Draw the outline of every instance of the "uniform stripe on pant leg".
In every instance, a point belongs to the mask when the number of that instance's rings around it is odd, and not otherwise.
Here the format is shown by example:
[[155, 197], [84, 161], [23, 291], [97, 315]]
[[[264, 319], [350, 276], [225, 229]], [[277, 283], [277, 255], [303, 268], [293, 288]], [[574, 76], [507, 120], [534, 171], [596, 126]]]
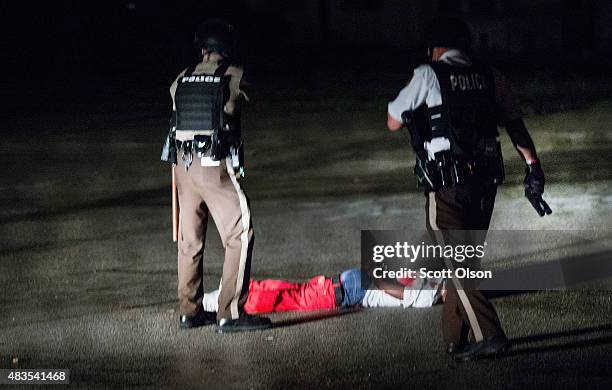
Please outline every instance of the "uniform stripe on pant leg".
[[249, 241], [248, 233], [250, 228], [250, 212], [246, 197], [239, 184], [236, 178], [230, 158], [225, 158], [227, 171], [233, 184], [239, 198], [243, 230], [241, 234], [241, 246], [240, 259], [235, 289], [235, 293], [230, 305], [230, 309], [233, 320], [239, 317], [238, 304], [244, 280], [244, 272], [248, 253]]
[[429, 208], [428, 212], [429, 218], [429, 223], [432, 229], [432, 230], [437, 231], [439, 230], [436, 219], [437, 217], [436, 203], [435, 196], [435, 192], [430, 192], [428, 193], [429, 201]]
[[[462, 305], [467, 315], [476, 342], [480, 342], [484, 339], [482, 331], [479, 324], [474, 310], [459, 280], [455, 276], [455, 270], [450, 259], [446, 257], [444, 259], [447, 266], [452, 272], [453, 277], [451, 279], [459, 297]], [[430, 225], [439, 244], [444, 245], [444, 238], [437, 225], [437, 206], [435, 196], [435, 192], [429, 192], [429, 208], [428, 212]]]
[[454, 275], [455, 270], [449, 258], [445, 258], [445, 262], [447, 266], [452, 270], [453, 274], [452, 280], [458, 295], [466, 313], [476, 342], [480, 342], [484, 339], [483, 334], [477, 319], [476, 315], [467, 295], [463, 289], [461, 284], [459, 280]]

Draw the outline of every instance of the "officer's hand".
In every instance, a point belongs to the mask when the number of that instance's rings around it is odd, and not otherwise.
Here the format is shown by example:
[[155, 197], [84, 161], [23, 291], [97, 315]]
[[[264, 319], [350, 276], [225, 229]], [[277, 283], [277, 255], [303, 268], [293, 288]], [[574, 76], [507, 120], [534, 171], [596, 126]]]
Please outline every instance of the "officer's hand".
[[527, 165], [525, 170], [526, 174], [524, 181], [525, 195], [535, 209], [541, 217], [547, 214], [551, 214], [552, 211], [546, 202], [541, 198], [544, 191], [545, 178], [544, 173], [539, 162], [537, 161]]

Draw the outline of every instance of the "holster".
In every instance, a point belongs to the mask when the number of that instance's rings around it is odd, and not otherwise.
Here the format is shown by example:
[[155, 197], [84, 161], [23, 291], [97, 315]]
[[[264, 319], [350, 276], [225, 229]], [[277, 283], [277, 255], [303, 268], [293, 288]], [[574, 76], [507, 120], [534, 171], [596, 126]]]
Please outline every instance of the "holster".
[[430, 128], [428, 113], [426, 105], [423, 105], [412, 111], [404, 111], [402, 114], [402, 119], [409, 132], [412, 146], [417, 154], [425, 154], [424, 145], [425, 141], [430, 139], [427, 134]]
[[237, 148], [240, 144], [240, 135], [235, 131], [231, 128], [229, 124], [227, 124], [221, 128], [215, 130], [212, 137], [211, 151], [210, 156], [213, 160], [218, 161], [223, 159], [230, 154], [230, 149], [232, 146]]
[[429, 160], [418, 155], [414, 171], [417, 178], [417, 187], [423, 188], [425, 192], [436, 191], [439, 189], [461, 184], [474, 183], [492, 184], [499, 185], [505, 180], [505, 174], [500, 144], [495, 140], [486, 140], [484, 146], [480, 153], [469, 159], [456, 156], [449, 150], [436, 153], [434, 160]]
[[168, 162], [173, 164], [177, 164], [177, 153], [175, 141], [175, 132], [171, 129], [168, 134], [165, 140], [162, 150], [160, 158], [161, 161]]
[[441, 187], [440, 183], [440, 179], [436, 170], [434, 161], [428, 161], [426, 156], [420, 157], [417, 155], [416, 163], [414, 168], [414, 172], [417, 180], [417, 188], [422, 188], [426, 192], [435, 191]]

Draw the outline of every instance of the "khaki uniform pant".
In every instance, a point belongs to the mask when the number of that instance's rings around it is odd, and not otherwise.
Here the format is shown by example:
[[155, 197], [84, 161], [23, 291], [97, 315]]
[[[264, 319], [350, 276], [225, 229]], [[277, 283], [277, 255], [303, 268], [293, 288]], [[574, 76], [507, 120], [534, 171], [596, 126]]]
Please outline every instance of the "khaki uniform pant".
[[220, 167], [201, 167], [199, 158], [194, 158], [193, 163], [186, 172], [181, 164], [175, 167], [180, 209], [178, 251], [178, 294], [181, 314], [193, 315], [202, 310], [203, 282], [203, 257], [208, 216], [210, 214], [220, 234], [225, 253], [219, 297], [218, 319], [226, 318], [237, 319], [242, 312], [248, 293], [251, 255], [254, 237], [247, 197], [235, 177], [229, 159], [222, 160]]
[[[474, 241], [483, 240], [482, 236], [468, 232], [442, 232], [446, 230], [464, 231], [471, 230], [477, 230], [484, 231], [488, 230], [496, 194], [496, 187], [485, 187], [477, 185], [459, 185], [427, 194], [426, 211], [426, 217], [427, 227], [439, 244], [452, 244], [452, 237], [461, 234], [461, 240], [470, 239]], [[456, 343], [471, 329], [475, 342], [495, 336], [504, 334], [497, 314], [493, 306], [480, 290], [464, 289], [461, 285], [461, 280], [454, 278], [447, 280], [447, 294], [443, 309], [442, 324], [443, 339], [447, 344], [451, 342]], [[456, 263], [445, 259], [446, 267], [455, 267]], [[470, 242], [474, 244], [482, 244], [478, 242]]]

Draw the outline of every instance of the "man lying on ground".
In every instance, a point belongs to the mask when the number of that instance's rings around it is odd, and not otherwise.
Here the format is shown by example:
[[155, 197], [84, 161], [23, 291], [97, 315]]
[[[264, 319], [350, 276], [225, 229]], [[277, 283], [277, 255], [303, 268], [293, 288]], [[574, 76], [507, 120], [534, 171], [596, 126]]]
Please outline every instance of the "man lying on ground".
[[[362, 272], [358, 269], [349, 269], [334, 277], [328, 278], [322, 275], [316, 276], [306, 283], [297, 283], [280, 280], [274, 280], [268, 279], [259, 281], [251, 279], [245, 310], [248, 314], [288, 311], [304, 311], [351, 307], [355, 306], [370, 307], [390, 307], [419, 308], [430, 307], [441, 300], [443, 293], [443, 279], [424, 279], [420, 278], [398, 280], [398, 285], [381, 288], [372, 287], [368, 289], [370, 283], [362, 288]], [[203, 295], [203, 302], [204, 310], [211, 312], [217, 312], [219, 289]]]

